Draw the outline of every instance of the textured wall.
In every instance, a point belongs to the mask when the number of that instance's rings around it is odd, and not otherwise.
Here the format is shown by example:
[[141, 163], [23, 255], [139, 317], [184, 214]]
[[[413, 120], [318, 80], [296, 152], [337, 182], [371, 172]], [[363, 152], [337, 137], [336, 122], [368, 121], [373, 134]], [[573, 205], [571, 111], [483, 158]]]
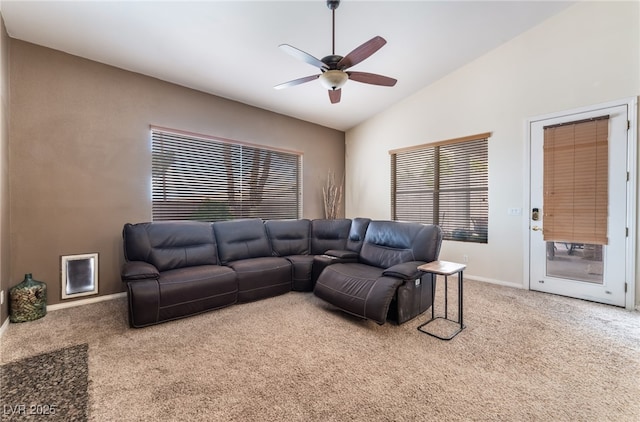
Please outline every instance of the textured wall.
[[[346, 138], [347, 169], [346, 212], [348, 217], [360, 215], [366, 210], [369, 217], [388, 218], [390, 214], [390, 181], [389, 150], [486, 132], [492, 132], [489, 143], [489, 243], [485, 245], [448, 241], [443, 242], [441, 258], [458, 262], [468, 255], [467, 275], [493, 282], [529, 287], [524, 265], [526, 257], [524, 228], [528, 214], [526, 193], [528, 155], [525, 125], [527, 118], [640, 95], [640, 43], [638, 2], [579, 2], [564, 11], [445, 77], [348, 132]], [[524, 209], [521, 216], [508, 215], [507, 210], [512, 207]], [[640, 270], [636, 282], [637, 303], [640, 303]], [[370, 167], [380, 170], [371, 174]]]
[[149, 124], [303, 152], [303, 213], [305, 218], [318, 218], [323, 216], [321, 187], [329, 169], [344, 173], [344, 133], [196, 91], [31, 44], [12, 39], [10, 63], [11, 79], [10, 185], [11, 193], [11, 276], [13, 285], [21, 280], [24, 273], [31, 272], [34, 278], [49, 283], [49, 305], [60, 302], [60, 255], [99, 252], [99, 284], [101, 296], [122, 291], [119, 272], [123, 258], [121, 232], [124, 223], [151, 220], [150, 178], [151, 168]]
[[5, 321], [8, 315], [8, 290], [11, 285], [10, 275], [9, 212], [9, 169], [8, 156], [9, 150], [8, 146], [9, 132], [9, 38], [5, 30], [4, 22], [0, 15], [0, 290], [4, 290], [5, 298], [5, 302], [0, 308], [0, 326]]

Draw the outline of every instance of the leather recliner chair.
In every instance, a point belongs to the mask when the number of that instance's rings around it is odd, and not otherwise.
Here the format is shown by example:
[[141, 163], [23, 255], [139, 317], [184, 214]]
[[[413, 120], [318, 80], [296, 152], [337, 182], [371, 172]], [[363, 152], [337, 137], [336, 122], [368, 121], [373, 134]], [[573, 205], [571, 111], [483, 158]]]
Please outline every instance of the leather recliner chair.
[[422, 274], [416, 267], [438, 259], [442, 237], [442, 231], [438, 226], [390, 221], [371, 221], [368, 225], [364, 239], [356, 262], [338, 263], [326, 267], [319, 276], [314, 288], [314, 294], [348, 313], [383, 324], [387, 319], [390, 308], [393, 313], [389, 317], [402, 324], [432, 306], [432, 274]]

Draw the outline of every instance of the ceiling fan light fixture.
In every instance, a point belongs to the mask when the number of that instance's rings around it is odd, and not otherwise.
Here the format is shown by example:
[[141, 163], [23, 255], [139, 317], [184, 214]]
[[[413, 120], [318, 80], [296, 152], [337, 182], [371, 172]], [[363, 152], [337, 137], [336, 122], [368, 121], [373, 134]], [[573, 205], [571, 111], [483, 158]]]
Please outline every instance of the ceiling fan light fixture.
[[344, 86], [348, 79], [348, 74], [342, 71], [338, 70], [327, 70], [320, 75], [319, 79], [321, 84], [327, 89], [332, 90], [336, 90], [340, 89]]

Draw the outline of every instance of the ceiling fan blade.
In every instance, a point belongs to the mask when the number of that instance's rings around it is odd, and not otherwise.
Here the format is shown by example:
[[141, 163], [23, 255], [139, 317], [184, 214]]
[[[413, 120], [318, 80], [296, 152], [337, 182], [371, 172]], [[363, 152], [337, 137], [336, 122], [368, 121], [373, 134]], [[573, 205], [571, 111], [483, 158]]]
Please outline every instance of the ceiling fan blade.
[[397, 80], [386, 76], [375, 74], [363, 72], [346, 72], [351, 80], [363, 83], [384, 86], [393, 86], [396, 84]]
[[341, 98], [341, 89], [336, 89], [338, 90], [328, 90], [330, 100], [332, 104], [335, 104], [340, 102]]
[[337, 68], [343, 70], [351, 67], [361, 62], [369, 57], [386, 44], [386, 40], [380, 36], [376, 36], [358, 47], [348, 54], [337, 63]]
[[282, 44], [278, 46], [282, 50], [296, 58], [305, 62], [315, 67], [323, 69], [328, 69], [327, 65], [318, 59], [311, 55], [288, 44]]
[[274, 89], [281, 89], [289, 87], [294, 86], [307, 82], [317, 79], [321, 75], [317, 74], [319, 75], [314, 75], [301, 78], [293, 80], [274, 86]]

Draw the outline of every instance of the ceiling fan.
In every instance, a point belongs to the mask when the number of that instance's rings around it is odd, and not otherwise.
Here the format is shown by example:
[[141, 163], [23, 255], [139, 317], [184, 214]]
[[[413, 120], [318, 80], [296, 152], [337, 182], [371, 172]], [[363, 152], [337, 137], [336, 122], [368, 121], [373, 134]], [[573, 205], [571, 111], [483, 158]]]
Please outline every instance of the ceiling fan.
[[332, 104], [340, 102], [341, 96], [341, 89], [349, 79], [363, 83], [384, 86], [394, 86], [398, 80], [389, 77], [371, 73], [350, 71], [346, 70], [368, 58], [386, 44], [386, 40], [378, 35], [359, 46], [344, 57], [335, 54], [335, 11], [340, 4], [340, 0], [327, 0], [327, 7], [332, 10], [332, 54], [320, 59], [287, 44], [281, 44], [279, 48], [291, 55], [307, 63], [320, 69], [321, 73], [289, 81], [275, 86], [274, 89], [281, 89], [305, 83], [316, 79], [320, 79], [321, 84], [328, 89], [329, 97]]

